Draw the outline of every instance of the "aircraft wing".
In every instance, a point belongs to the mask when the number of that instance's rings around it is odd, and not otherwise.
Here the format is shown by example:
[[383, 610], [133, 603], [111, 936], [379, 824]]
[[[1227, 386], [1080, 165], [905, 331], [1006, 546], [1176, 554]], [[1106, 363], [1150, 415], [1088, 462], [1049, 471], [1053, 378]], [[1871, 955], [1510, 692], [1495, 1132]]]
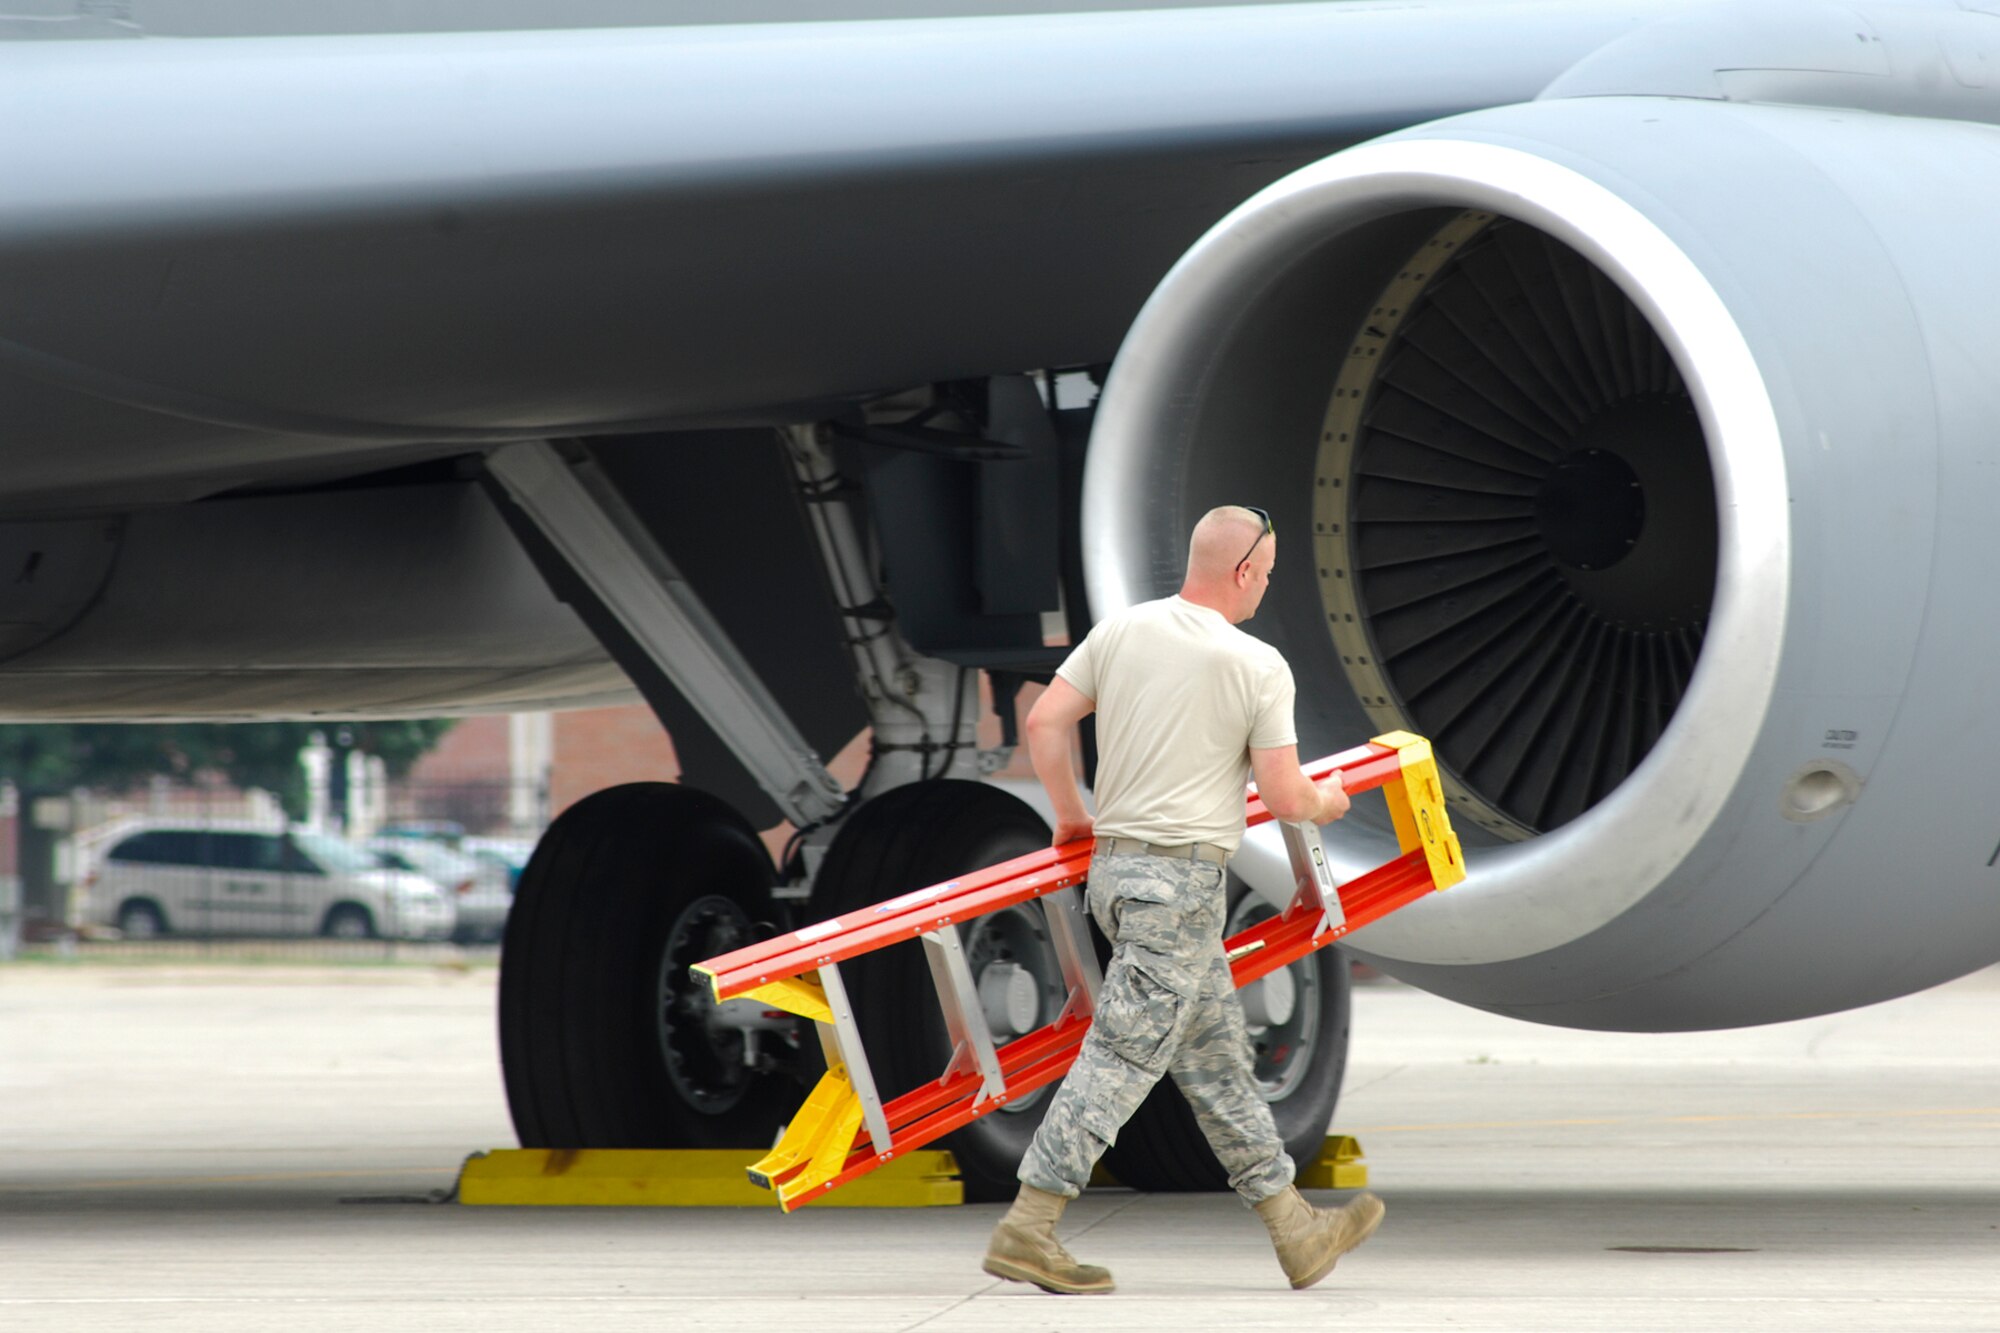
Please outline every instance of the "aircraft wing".
[[1580, 56], [1659, 12], [1658, 5], [1533, 3], [1281, 5], [1149, 12], [641, 29], [18, 42], [0, 45], [0, 290], [0, 505], [15, 515], [170, 503], [235, 487], [311, 481], [507, 439], [811, 418], [866, 392], [967, 375], [1109, 361], [1136, 309], [1174, 259], [1221, 214], [1274, 178], [1345, 144], [1459, 111], [1526, 100]]

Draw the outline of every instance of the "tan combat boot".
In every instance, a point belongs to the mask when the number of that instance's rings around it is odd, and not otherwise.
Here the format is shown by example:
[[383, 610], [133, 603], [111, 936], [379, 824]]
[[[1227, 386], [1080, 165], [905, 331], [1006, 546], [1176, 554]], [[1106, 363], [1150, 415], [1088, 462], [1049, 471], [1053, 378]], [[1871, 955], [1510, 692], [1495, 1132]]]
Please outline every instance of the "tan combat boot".
[[1055, 1238], [1055, 1227], [1068, 1201], [1065, 1197], [1023, 1184], [1013, 1205], [994, 1230], [982, 1268], [987, 1273], [1007, 1280], [1027, 1282], [1057, 1294], [1100, 1294], [1114, 1291], [1112, 1276], [1106, 1268], [1078, 1263]]
[[1304, 1200], [1296, 1188], [1290, 1187], [1254, 1206], [1268, 1229], [1285, 1275], [1295, 1290], [1312, 1286], [1333, 1270], [1339, 1257], [1358, 1246], [1374, 1232], [1386, 1211], [1383, 1202], [1371, 1193], [1362, 1193], [1337, 1210], [1319, 1210]]

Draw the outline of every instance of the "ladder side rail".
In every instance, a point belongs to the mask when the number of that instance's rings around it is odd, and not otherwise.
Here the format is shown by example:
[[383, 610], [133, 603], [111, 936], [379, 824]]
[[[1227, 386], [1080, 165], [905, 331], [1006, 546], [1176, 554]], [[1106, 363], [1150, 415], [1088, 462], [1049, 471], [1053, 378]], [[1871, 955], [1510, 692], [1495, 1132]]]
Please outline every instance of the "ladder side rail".
[[711, 980], [719, 1002], [756, 992], [762, 988], [900, 941], [916, 939], [931, 931], [1030, 900], [1045, 893], [1078, 883], [1081, 875], [1054, 880], [995, 887], [999, 890], [964, 909], [927, 914], [914, 920], [858, 926], [832, 944], [810, 944], [795, 947], [751, 971], [712, 976]]
[[[1066, 1020], [1048, 1025], [1034, 1033], [1025, 1034], [1001, 1049], [1000, 1056], [1003, 1070], [1010, 1080], [1067, 1050], [1074, 1050], [1080, 1047], [1089, 1027], [1089, 1023], [1078, 1020]], [[1019, 1089], [1010, 1082], [1008, 1097], [1012, 1100], [1020, 1095]]]
[[[971, 874], [930, 886], [703, 961], [694, 970], [710, 978], [720, 1002], [756, 986], [794, 976], [829, 962], [837, 962], [900, 939], [915, 938], [946, 923], [1015, 905], [1035, 893], [1013, 896], [1021, 880], [1046, 871], [1082, 879], [1094, 843], [1083, 839], [1057, 848], [1041, 849]], [[1400, 774], [1398, 751], [1372, 743], [1308, 764], [1305, 771], [1316, 779], [1342, 770], [1345, 788], [1354, 795], [1381, 785]], [[1271, 820], [1259, 797], [1248, 796], [1247, 821], [1252, 827]], [[865, 942], [857, 944], [847, 937], [850, 931], [866, 931]], [[1043, 893], [1063, 885], [1041, 887]]]
[[[1338, 771], [1342, 777], [1344, 790], [1351, 796], [1375, 789], [1399, 778], [1401, 774], [1399, 751], [1372, 744], [1302, 766], [1308, 778], [1318, 782]], [[1274, 819], [1253, 787], [1248, 796], [1247, 826], [1254, 827]]]
[[[1308, 937], [1302, 933], [1272, 942], [1274, 946], [1259, 953], [1255, 972], [1235, 978], [1239, 988], [1280, 967], [1286, 966], [1336, 942], [1358, 926]], [[1403, 887], [1402, 891], [1387, 901], [1385, 910], [1375, 915], [1384, 915], [1433, 891], [1426, 879], [1412, 878]]]
[[1344, 935], [1385, 916], [1437, 890], [1430, 865], [1420, 863], [1426, 859], [1420, 849], [1407, 855], [1413, 864], [1394, 875], [1386, 875], [1364, 886], [1352, 902], [1349, 926], [1338, 933]]
[[783, 954], [800, 944], [835, 933], [827, 928], [835, 922], [898, 920], [935, 910], [995, 884], [1041, 870], [1058, 869], [1088, 851], [1088, 842], [1056, 848], [1043, 848], [954, 879], [927, 886], [875, 905], [854, 909], [839, 917], [784, 933], [704, 961], [694, 970], [713, 976], [746, 971]]
[[1300, 913], [1290, 918], [1275, 916], [1260, 922], [1227, 941], [1233, 986], [1239, 989], [1295, 960], [1297, 946], [1313, 938], [1313, 918]]
[[[963, 1103], [932, 1118], [909, 1132], [907, 1148], [899, 1143], [898, 1152], [913, 1150], [944, 1136], [987, 1113], [985, 1109]], [[1079, 1052], [1073, 1048], [1025, 1073], [1010, 1088], [1010, 1095], [1024, 1096], [1053, 1082], [1067, 1073]], [[809, 1198], [801, 1198], [797, 1203], [807, 1203], [875, 1169], [880, 1163], [864, 1153], [850, 1156], [847, 1168], [832, 1177]]]
[[[1020, 1095], [1016, 1079], [1049, 1058], [1079, 1047], [1089, 1024], [1080, 1022], [1054, 1023], [1009, 1043], [997, 1051], [997, 1059], [1007, 1086], [998, 1101], [1012, 1100]], [[902, 1130], [948, 1106], [977, 1095], [981, 1079], [969, 1072], [954, 1075], [947, 1081], [928, 1082], [890, 1102], [884, 1110], [899, 1149], [903, 1146]]]
[[709, 977], [718, 1001], [723, 1001], [763, 986], [857, 956], [892, 943], [919, 938], [929, 931], [1011, 906], [1082, 881], [1088, 865], [1088, 844], [1083, 844], [1057, 868], [1038, 870], [990, 885], [946, 904], [896, 917], [870, 919], [867, 908], [782, 936], [788, 947], [749, 967], [718, 971], [714, 961], [698, 965]]
[[1351, 881], [1342, 891], [1349, 907], [1346, 923], [1323, 932], [1314, 932], [1312, 918], [1301, 913], [1288, 921], [1281, 917], [1270, 918], [1229, 941], [1235, 947], [1256, 937], [1265, 946], [1244, 955], [1231, 965], [1235, 986], [1242, 987], [1434, 891], [1428, 862], [1420, 848]]
[[[940, 926], [1016, 905], [1028, 899], [1079, 883], [1085, 876], [1093, 842], [1084, 839], [1059, 848], [1043, 850], [948, 884], [961, 885], [951, 898], [934, 897], [939, 885], [788, 933], [747, 950], [708, 961], [698, 968], [712, 978], [718, 1000], [726, 1000], [755, 987], [861, 954], [903, 939], [916, 938]], [[1381, 785], [1398, 774], [1395, 751], [1370, 745], [1355, 762], [1359, 776], [1350, 779], [1346, 788], [1355, 794]], [[1259, 799], [1251, 797], [1248, 815], [1252, 826], [1271, 820]], [[1335, 770], [1332, 764], [1324, 760], [1310, 768], [1324, 776]], [[881, 910], [910, 902], [901, 913]]]
[[[760, 1182], [773, 1189], [784, 1211], [822, 1196], [829, 1190], [928, 1143], [995, 1108], [986, 1104], [976, 1076], [960, 1075], [949, 1088], [929, 1083], [891, 1102], [883, 1109], [896, 1135], [892, 1147], [878, 1151], [874, 1139], [849, 1149], [834, 1172], [819, 1170], [816, 1162], [797, 1161]], [[1076, 1058], [1087, 1023], [1057, 1024], [1008, 1045], [1004, 1062], [1013, 1080], [1005, 1097], [1023, 1096], [1065, 1073]]]

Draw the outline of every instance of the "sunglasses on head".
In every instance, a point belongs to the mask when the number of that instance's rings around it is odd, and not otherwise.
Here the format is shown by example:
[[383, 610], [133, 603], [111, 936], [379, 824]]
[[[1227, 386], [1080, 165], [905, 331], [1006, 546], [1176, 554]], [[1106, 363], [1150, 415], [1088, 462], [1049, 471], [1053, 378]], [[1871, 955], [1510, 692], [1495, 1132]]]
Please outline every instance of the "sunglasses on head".
[[1264, 536], [1273, 534], [1274, 530], [1270, 514], [1265, 510], [1256, 506], [1242, 505], [1240, 507], [1257, 516], [1261, 521], [1263, 526], [1251, 546], [1237, 563], [1236, 567], [1239, 568], [1246, 563], [1261, 542]]

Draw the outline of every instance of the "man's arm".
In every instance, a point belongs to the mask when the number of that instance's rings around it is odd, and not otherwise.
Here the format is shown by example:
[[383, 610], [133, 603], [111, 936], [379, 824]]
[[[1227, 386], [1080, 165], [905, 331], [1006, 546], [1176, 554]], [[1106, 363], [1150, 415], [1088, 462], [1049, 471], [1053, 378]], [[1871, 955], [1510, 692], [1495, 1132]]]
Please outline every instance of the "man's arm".
[[1307, 778], [1299, 764], [1296, 744], [1280, 747], [1250, 750], [1253, 775], [1266, 807], [1277, 818], [1286, 822], [1328, 823], [1345, 815], [1350, 805], [1339, 772], [1317, 782]]
[[1051, 844], [1057, 846], [1093, 835], [1093, 822], [1083, 803], [1072, 760], [1073, 737], [1076, 726], [1095, 709], [1095, 702], [1057, 675], [1032, 708], [1025, 723], [1031, 764], [1051, 801], [1056, 818]]

